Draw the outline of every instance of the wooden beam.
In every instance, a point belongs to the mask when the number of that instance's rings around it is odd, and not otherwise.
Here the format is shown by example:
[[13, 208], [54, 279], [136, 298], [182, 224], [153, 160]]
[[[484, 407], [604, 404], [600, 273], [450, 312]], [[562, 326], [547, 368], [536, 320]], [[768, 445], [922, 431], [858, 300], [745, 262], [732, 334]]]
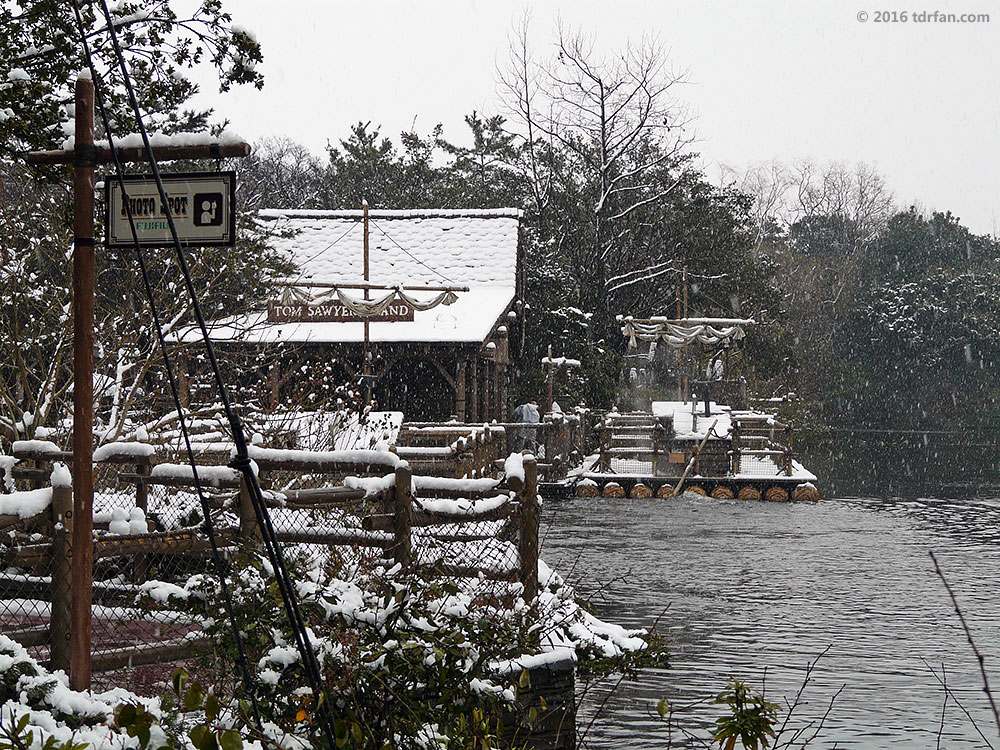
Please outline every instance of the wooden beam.
[[127, 667], [188, 659], [210, 651], [212, 647], [212, 640], [207, 637], [190, 638], [183, 637], [140, 646], [94, 651], [92, 658], [92, 669], [96, 672], [105, 672]]
[[389, 536], [376, 537], [346, 529], [344, 531], [316, 530], [304, 529], [300, 531], [282, 531], [276, 532], [277, 541], [287, 543], [303, 543], [348, 546], [388, 548], [394, 544], [394, 540]]
[[[134, 483], [140, 485], [179, 487], [191, 488], [195, 487], [193, 478], [164, 476], [156, 477], [141, 473], [135, 473], [121, 472], [118, 476], [119, 481], [125, 483]], [[225, 479], [198, 474], [203, 489], [237, 489], [240, 485], [239, 478]]]
[[[517, 514], [519, 509], [516, 503], [507, 502], [502, 505], [491, 510], [477, 513], [472, 512], [464, 513], [460, 512], [450, 513], [433, 513], [423, 510], [412, 510], [411, 526], [422, 527], [503, 520]], [[376, 531], [383, 531], [392, 530], [394, 516], [390, 514], [375, 514], [362, 518], [362, 526], [365, 530]]]
[[457, 385], [455, 380], [442, 364], [435, 357], [428, 355], [425, 360], [432, 362], [430, 363], [441, 373], [453, 390], [457, 392]]
[[[244, 142], [229, 144], [221, 144], [217, 143], [200, 145], [152, 146], [153, 155], [157, 161], [164, 161], [188, 159], [213, 159], [250, 156], [251, 146]], [[118, 155], [120, 161], [124, 163], [145, 162], [148, 156], [144, 147], [118, 147], [113, 150], [106, 146], [97, 145], [91, 151], [94, 164], [109, 164], [114, 162], [114, 152]], [[44, 165], [74, 164], [75, 151], [59, 149], [26, 153], [25, 158], [29, 164]], [[82, 144], [77, 138], [77, 148], [90, 144]]]
[[338, 486], [332, 487], [292, 490], [284, 490], [280, 492], [288, 502], [300, 505], [313, 505], [334, 502], [356, 501], [366, 498], [366, 493], [365, 489]]
[[273, 282], [273, 286], [292, 288], [302, 287], [306, 288], [353, 289], [384, 290], [400, 289], [404, 291], [436, 291], [469, 292], [470, 288], [466, 286], [402, 286], [381, 284], [368, 282], [344, 283], [320, 282]]

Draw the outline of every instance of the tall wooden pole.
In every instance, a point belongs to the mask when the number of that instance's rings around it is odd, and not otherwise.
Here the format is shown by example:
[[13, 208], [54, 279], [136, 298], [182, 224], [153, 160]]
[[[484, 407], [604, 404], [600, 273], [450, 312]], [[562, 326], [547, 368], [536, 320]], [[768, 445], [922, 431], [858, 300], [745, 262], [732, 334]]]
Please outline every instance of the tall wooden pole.
[[[364, 330], [363, 355], [362, 371], [365, 381], [365, 403], [371, 403], [373, 387], [371, 382], [372, 366], [370, 351], [370, 323], [367, 315], [363, 322]], [[363, 271], [366, 284], [363, 294], [366, 301], [370, 299], [370, 292], [367, 284], [370, 280], [369, 218], [369, 206], [367, 200], [363, 200]]]
[[[687, 356], [687, 342], [683, 346], [685, 368], [687, 371], [684, 377], [684, 403], [686, 404], [690, 397], [690, 362]], [[683, 297], [683, 316], [686, 320], [689, 314], [688, 305], [688, 281], [687, 266], [684, 264], [682, 273]]]
[[91, 678], [91, 625], [93, 534], [93, 403], [94, 291], [95, 284], [94, 243], [94, 86], [89, 74], [81, 74], [76, 82], [75, 95], [73, 306], [74, 332], [73, 510], [70, 686], [76, 690], [89, 690]]

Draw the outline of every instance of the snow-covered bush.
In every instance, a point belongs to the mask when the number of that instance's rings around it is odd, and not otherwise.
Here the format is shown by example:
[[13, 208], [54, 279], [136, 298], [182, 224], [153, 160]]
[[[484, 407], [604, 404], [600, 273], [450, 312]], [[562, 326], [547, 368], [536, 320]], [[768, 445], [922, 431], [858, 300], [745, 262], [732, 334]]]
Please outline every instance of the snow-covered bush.
[[[396, 748], [450, 747], [485, 747], [499, 731], [498, 718], [515, 699], [517, 674], [528, 668], [557, 659], [614, 657], [646, 648], [640, 634], [601, 622], [575, 604], [572, 590], [542, 563], [542, 592], [533, 603], [521, 601], [519, 585], [472, 579], [431, 578], [380, 564], [362, 564], [356, 559], [304, 555], [294, 556], [292, 573], [322, 677], [325, 696], [347, 747], [383, 747], [388, 741]], [[253, 688], [266, 721], [307, 743], [320, 742], [319, 711], [274, 584], [269, 563], [251, 552], [234, 561], [230, 581], [236, 619], [254, 680]], [[249, 699], [239, 681], [235, 646], [216, 579], [198, 575], [173, 592], [171, 607], [187, 605], [200, 615], [217, 645], [204, 674], [216, 674], [218, 693]]]

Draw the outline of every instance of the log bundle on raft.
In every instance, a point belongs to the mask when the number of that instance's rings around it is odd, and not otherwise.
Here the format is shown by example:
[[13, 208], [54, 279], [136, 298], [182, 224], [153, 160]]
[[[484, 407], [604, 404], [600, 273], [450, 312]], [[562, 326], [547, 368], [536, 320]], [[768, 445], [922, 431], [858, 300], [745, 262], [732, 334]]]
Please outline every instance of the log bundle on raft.
[[[817, 488], [810, 482], [801, 483], [793, 487], [789, 485], [775, 485], [762, 487], [732, 483], [714, 485], [710, 483], [694, 483], [684, 487], [680, 494], [692, 494], [722, 500], [756, 501], [765, 500], [773, 502], [818, 502], [820, 498]], [[655, 497], [665, 499], [677, 496], [674, 485], [669, 483], [664, 483], [658, 486], [647, 481], [636, 481], [629, 487], [617, 481], [608, 481], [602, 485], [589, 478], [580, 481], [575, 488], [574, 493], [577, 497], [586, 498], [604, 497], [609, 498], [626, 498], [643, 499]]]

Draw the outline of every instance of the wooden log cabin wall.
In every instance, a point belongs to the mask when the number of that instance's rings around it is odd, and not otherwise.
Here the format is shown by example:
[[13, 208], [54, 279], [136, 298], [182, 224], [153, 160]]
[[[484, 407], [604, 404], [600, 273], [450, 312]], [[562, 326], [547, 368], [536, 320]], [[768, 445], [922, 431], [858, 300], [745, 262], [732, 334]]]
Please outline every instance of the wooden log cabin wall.
[[[518, 209], [369, 211], [341, 211], [262, 211], [263, 224], [272, 232], [271, 246], [294, 261], [298, 273], [279, 284], [257, 314], [216, 322], [210, 327], [216, 346], [256, 388], [259, 401], [274, 408], [320, 401], [316, 392], [326, 382], [359, 379], [365, 372], [366, 351], [373, 395], [379, 408], [404, 412], [405, 420], [457, 420], [472, 423], [508, 419], [512, 368], [523, 347], [521, 217]], [[362, 318], [357, 308], [386, 299], [396, 288], [401, 293], [374, 317]]]

